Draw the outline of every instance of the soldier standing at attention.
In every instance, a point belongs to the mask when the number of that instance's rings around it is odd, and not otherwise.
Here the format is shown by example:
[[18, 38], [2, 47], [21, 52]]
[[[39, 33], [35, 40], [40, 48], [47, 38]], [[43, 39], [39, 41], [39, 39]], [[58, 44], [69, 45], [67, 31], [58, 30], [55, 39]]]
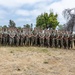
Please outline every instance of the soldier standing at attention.
[[47, 47], [49, 47], [49, 36], [50, 38], [49, 30], [47, 30], [46, 35]]
[[53, 30], [51, 30], [50, 33], [49, 41], [50, 45], [50, 47], [53, 47]]
[[74, 36], [74, 47], [75, 45], [75, 34], [73, 34]]
[[59, 47], [59, 43], [60, 35], [59, 30], [58, 32], [57, 43], [58, 48]]
[[26, 47], [26, 29], [23, 31], [24, 35], [24, 44]]
[[42, 44], [42, 39], [41, 34], [42, 36], [42, 30], [39, 30], [39, 46], [43, 45]]
[[38, 46], [42, 45], [40, 43], [40, 39], [41, 31], [42, 30], [38, 29], [37, 40], [37, 46]]
[[0, 46], [2, 43], [2, 28], [0, 28]]
[[34, 31], [34, 35], [35, 41], [34, 39], [35, 46], [40, 46], [40, 36], [39, 38], [40, 33], [40, 29], [39, 28], [35, 28]]
[[43, 47], [44, 45], [44, 41], [45, 43], [44, 39], [45, 35], [44, 33], [44, 29], [42, 32], [43, 37], [42, 35], [43, 41]]
[[44, 46], [46, 46], [46, 29], [44, 29]]
[[63, 49], [63, 39], [64, 35], [63, 37], [63, 32], [62, 30], [60, 34], [61, 36], [61, 46]]
[[47, 29], [45, 29], [44, 32], [45, 36], [44, 37], [44, 44], [47, 48], [48, 46], [48, 36], [49, 34]]
[[54, 42], [55, 39], [54, 36], [55, 34], [55, 30], [53, 30], [52, 35], [52, 46], [53, 48], [55, 44], [55, 40]]
[[68, 32], [67, 30], [65, 36], [66, 34], [66, 45], [68, 49]]
[[31, 30], [31, 47], [33, 44], [33, 30]]
[[32, 46], [36, 45], [35, 44], [35, 34], [36, 36], [34, 29], [32, 32]]
[[64, 47], [65, 48], [69, 47], [68, 46], [68, 35], [66, 30], [64, 33], [63, 41]]
[[29, 40], [29, 46], [31, 46], [32, 42], [32, 32], [30, 28], [29, 30], [28, 36]]
[[62, 35], [61, 31], [59, 31], [58, 36], [58, 47], [60, 47], [61, 49], [62, 45]]
[[73, 48], [74, 44], [74, 40], [73, 42], [74, 37], [71, 31], [70, 33], [69, 31], [68, 36], [68, 49]]
[[61, 31], [61, 37], [62, 35], [61, 40], [61, 45], [63, 49], [64, 46], [64, 31]]
[[0, 34], [0, 46], [1, 44], [1, 32]]
[[54, 45], [56, 49], [57, 47], [57, 40], [58, 34], [57, 30], [55, 30], [54, 37]]
[[21, 30], [20, 35], [20, 45], [23, 46], [24, 41], [24, 37], [23, 30]]
[[50, 45], [51, 41], [50, 43], [51, 37], [50, 39], [51, 34], [51, 30], [49, 28], [49, 48], [51, 44]]
[[34, 33], [33, 31], [34, 37], [34, 46], [37, 46], [37, 37], [38, 33], [37, 28], [34, 28]]
[[28, 37], [28, 33], [29, 33], [28, 29], [26, 29], [26, 46], [28, 46], [29, 41]]

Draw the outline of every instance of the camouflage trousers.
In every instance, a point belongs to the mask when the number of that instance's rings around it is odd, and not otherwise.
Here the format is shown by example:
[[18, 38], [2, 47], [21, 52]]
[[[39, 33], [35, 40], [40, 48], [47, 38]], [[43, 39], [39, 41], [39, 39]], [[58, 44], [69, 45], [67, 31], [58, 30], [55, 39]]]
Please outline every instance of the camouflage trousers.
[[44, 46], [44, 38], [40, 38], [40, 46]]
[[53, 39], [51, 38], [49, 38], [49, 46], [52, 47], [53, 47]]
[[26, 40], [25, 45], [28, 46], [29, 44], [29, 38], [30, 37], [26, 36]]
[[29, 39], [29, 46], [33, 45], [32, 44], [32, 37], [27, 38]]
[[14, 38], [9, 37], [11, 38], [9, 38], [9, 43], [10, 45], [14, 45]]
[[69, 44], [68, 39], [63, 39], [63, 44], [64, 48], [68, 48], [68, 42]]
[[0, 40], [0, 44], [1, 46], [2, 41], [1, 37]]
[[7, 44], [7, 39], [8, 38], [4, 37], [2, 39], [2, 44], [5, 45]]
[[57, 39], [57, 47], [61, 47], [59, 48], [63, 47], [63, 39]]
[[44, 38], [44, 46], [49, 47], [50, 46], [49, 43], [50, 42], [49, 38]]
[[37, 46], [37, 37], [33, 37], [33, 42], [34, 46]]
[[35, 42], [35, 37], [33, 35], [31, 38], [31, 46], [34, 46]]
[[58, 41], [55, 37], [53, 40], [53, 47], [57, 48], [58, 46]]
[[23, 46], [24, 44], [24, 38], [22, 36], [20, 39], [20, 45]]
[[68, 49], [73, 48], [74, 48], [74, 40], [70, 39], [72, 40], [68, 39]]

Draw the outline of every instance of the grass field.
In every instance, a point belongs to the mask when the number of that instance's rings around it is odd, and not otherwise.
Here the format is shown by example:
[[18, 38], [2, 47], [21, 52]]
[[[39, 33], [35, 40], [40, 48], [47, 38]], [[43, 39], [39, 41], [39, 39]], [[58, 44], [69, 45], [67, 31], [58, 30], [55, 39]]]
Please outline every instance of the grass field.
[[49, 48], [33, 47], [0, 47], [0, 75], [75, 75], [75, 50], [73, 49], [74, 50], [70, 49], [72, 50], [61, 49]]

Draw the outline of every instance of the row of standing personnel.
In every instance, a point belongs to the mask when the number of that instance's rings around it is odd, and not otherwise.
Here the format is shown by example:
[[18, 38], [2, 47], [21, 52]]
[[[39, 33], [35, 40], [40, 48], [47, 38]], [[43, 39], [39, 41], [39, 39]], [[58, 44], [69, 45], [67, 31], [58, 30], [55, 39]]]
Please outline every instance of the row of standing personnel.
[[49, 30], [46, 29], [46, 30], [43, 31], [43, 30], [38, 31], [38, 33], [34, 32], [34, 36], [36, 36], [36, 41], [35, 39], [36, 43], [35, 44], [39, 46], [51, 47], [60, 48], [69, 48], [67, 49], [75, 47], [74, 46], [74, 36], [71, 32], [65, 31]]
[[[74, 44], [74, 36], [71, 32], [65, 31], [50, 30], [47, 29], [43, 30], [39, 29], [36, 29], [32, 30], [28, 30], [24, 32], [23, 31], [19, 33], [14, 34], [16, 33], [11, 33], [5, 34], [7, 33], [2, 33], [2, 38], [0, 38], [1, 42], [0, 40], [0, 44], [3, 45], [3, 44], [5, 45], [9, 44], [7, 45], [14, 45], [21, 46], [19, 45], [23, 46], [21, 45], [30, 46], [37, 46], [48, 47], [63, 48], [69, 48], [67, 49], [72, 48], [73, 48]], [[5, 38], [7, 41], [2, 40]], [[14, 35], [13, 37], [11, 36]]]

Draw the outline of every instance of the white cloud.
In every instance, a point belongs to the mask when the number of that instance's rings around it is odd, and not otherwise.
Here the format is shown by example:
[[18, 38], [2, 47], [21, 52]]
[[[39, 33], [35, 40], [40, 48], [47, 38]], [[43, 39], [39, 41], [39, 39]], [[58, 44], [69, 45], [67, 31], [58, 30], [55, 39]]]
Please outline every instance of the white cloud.
[[[1, 7], [0, 8], [3, 7], [7, 9], [9, 9], [9, 13], [8, 11], [3, 9], [4, 10], [0, 10], [0, 19], [5, 19], [3, 18], [7, 19], [8, 17], [12, 17], [11, 20], [13, 17], [14, 21], [16, 19], [18, 25], [18, 22], [22, 23], [22, 24], [26, 22], [27, 23], [33, 22], [33, 24], [35, 20], [38, 15], [42, 13], [47, 12], [49, 13], [50, 9], [53, 9], [54, 13], [58, 13], [58, 17], [59, 15], [58, 19], [61, 24], [65, 23], [65, 19], [63, 18], [62, 11], [67, 8], [74, 8], [75, 6], [75, 0], [62, 0], [58, 1], [52, 0], [0, 0], [0, 5]], [[25, 8], [22, 9], [23, 4], [25, 7], [25, 5], [31, 8], [28, 9], [23, 9]], [[33, 9], [30, 7], [33, 6]], [[55, 1], [52, 3], [50, 2]], [[11, 16], [9, 16], [10, 13]], [[16, 17], [17, 15], [17, 18], [15, 18]], [[14, 14], [14, 17], [13, 16]], [[24, 18], [21, 18], [22, 17]]]
[[20, 16], [29, 16], [33, 17], [31, 16], [36, 17], [41, 14], [41, 11], [39, 9], [35, 9], [30, 11], [31, 10], [25, 10], [19, 9], [21, 10], [18, 10], [14, 13]]
[[75, 0], [62, 0], [58, 2], [54, 2], [53, 4], [49, 5], [47, 9], [51, 8], [55, 11], [54, 12], [58, 13], [58, 17], [59, 15], [58, 19], [62, 25], [64, 23], [67, 21], [63, 18], [63, 14], [62, 16], [63, 13], [62, 13], [64, 9], [71, 8], [75, 8]]
[[17, 16], [18, 15], [25, 16], [30, 16], [30, 12], [26, 10], [20, 10], [22, 9], [16, 11]]
[[46, 0], [0, 0], [0, 5], [7, 8], [11, 9], [12, 8], [16, 8], [21, 7], [21, 6], [26, 4], [30, 5], [40, 2], [38, 3], [42, 2], [46, 2]]
[[2, 10], [0, 10], [0, 19], [4, 19], [7, 13], [6, 11]]
[[31, 19], [27, 18], [19, 18], [15, 20], [18, 22], [31, 22]]

